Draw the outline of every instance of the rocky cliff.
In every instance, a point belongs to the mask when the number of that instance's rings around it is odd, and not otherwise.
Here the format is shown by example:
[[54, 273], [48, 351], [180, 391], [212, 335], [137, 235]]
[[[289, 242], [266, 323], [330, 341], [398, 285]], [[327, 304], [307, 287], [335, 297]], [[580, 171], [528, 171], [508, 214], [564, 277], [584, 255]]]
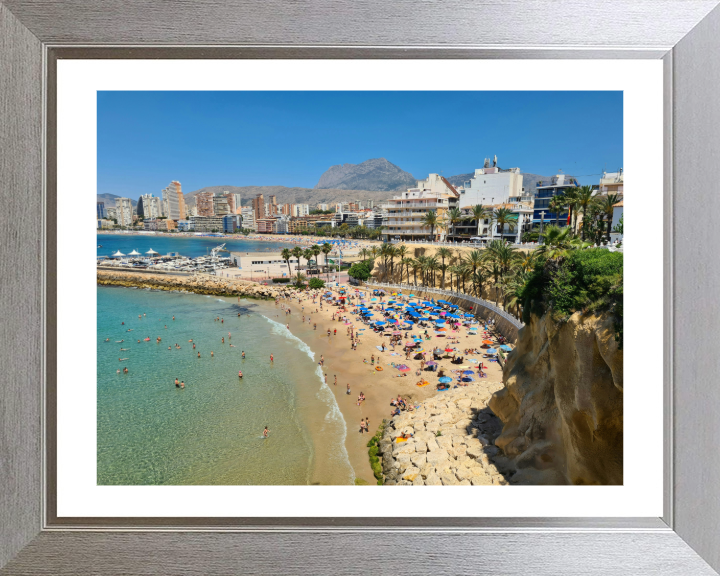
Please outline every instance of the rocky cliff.
[[588, 315], [577, 312], [564, 321], [556, 323], [549, 312], [540, 317], [533, 315], [520, 332], [516, 347], [507, 359], [503, 375], [504, 387], [493, 395], [488, 406], [503, 422], [503, 430], [494, 442], [517, 470], [511, 483], [528, 484], [591, 484], [618, 485], [623, 483], [623, 353], [615, 339], [615, 326], [612, 314]]
[[322, 174], [315, 188], [320, 189], [374, 190], [385, 191], [405, 190], [415, 186], [417, 181], [414, 176], [404, 171], [384, 158], [376, 158], [357, 164], [345, 164], [332, 166]]

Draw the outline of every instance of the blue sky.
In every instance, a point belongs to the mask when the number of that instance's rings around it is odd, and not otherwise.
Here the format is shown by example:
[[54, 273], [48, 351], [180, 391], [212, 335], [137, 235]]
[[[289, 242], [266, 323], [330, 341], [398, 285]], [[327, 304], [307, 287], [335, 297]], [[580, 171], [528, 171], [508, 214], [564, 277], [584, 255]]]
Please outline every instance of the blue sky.
[[185, 193], [207, 186], [281, 185], [312, 188], [326, 169], [335, 164], [354, 163], [381, 156], [421, 179], [433, 171], [448, 176], [470, 172], [482, 166], [483, 158], [497, 154], [500, 167], [519, 167], [522, 172], [552, 176], [560, 169], [577, 177], [582, 184], [597, 183], [603, 167], [612, 172], [623, 166], [622, 92], [158, 92], [105, 92], [98, 92], [98, 193], [110, 193], [133, 198], [149, 193], [157, 195], [172, 179], [181, 181]]

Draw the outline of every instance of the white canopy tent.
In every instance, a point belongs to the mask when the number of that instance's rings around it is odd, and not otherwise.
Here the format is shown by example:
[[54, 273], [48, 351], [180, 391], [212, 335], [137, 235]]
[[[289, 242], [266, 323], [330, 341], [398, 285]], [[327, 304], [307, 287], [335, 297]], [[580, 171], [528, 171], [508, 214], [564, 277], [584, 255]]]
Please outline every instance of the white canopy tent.
[[148, 255], [155, 255], [159, 254], [159, 253], [155, 251], [151, 248], [150, 249], [150, 250], [145, 253]]
[[117, 252], [112, 255], [112, 257], [124, 257], [125, 255], [118, 250]]
[[127, 255], [131, 256], [141, 256], [141, 254], [135, 250], [132, 251], [132, 252]]

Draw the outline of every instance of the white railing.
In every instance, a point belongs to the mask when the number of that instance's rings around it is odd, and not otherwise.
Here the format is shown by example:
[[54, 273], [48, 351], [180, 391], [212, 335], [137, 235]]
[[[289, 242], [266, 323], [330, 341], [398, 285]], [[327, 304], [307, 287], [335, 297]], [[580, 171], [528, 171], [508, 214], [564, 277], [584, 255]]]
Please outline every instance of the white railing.
[[415, 286], [411, 284], [400, 284], [382, 283], [368, 280], [367, 285], [377, 287], [416, 291], [436, 294], [446, 296], [459, 298], [471, 303], [479, 305], [491, 311], [506, 320], [518, 329], [524, 327], [524, 323], [519, 320], [506, 311], [485, 300], [470, 295], [465, 293], [442, 289], [422, 286]]

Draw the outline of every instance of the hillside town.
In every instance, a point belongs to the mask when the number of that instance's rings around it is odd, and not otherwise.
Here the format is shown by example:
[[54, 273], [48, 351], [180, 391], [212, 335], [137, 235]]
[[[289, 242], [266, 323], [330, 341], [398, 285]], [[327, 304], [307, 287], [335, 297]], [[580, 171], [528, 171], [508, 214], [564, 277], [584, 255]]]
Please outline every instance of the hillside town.
[[307, 204], [279, 203], [276, 196], [259, 194], [244, 200], [238, 193], [201, 191], [185, 198], [179, 181], [173, 181], [157, 196], [150, 194], [141, 195], [136, 204], [129, 198], [116, 198], [114, 207], [97, 201], [97, 229], [141, 230], [148, 232], [171, 232], [280, 235], [340, 236], [389, 242], [452, 243], [486, 244], [498, 238], [513, 244], [535, 243], [549, 224], [559, 227], [573, 226], [586, 239], [598, 245], [618, 243], [622, 238], [623, 198], [623, 170], [602, 173], [597, 184], [580, 186], [576, 177], [561, 172], [546, 180], [536, 181], [533, 190], [525, 190], [521, 168], [499, 168], [496, 157], [489, 159], [463, 185], [454, 185], [440, 174], [432, 173], [412, 187], [382, 201], [355, 199], [332, 204], [322, 203], [312, 206]]

